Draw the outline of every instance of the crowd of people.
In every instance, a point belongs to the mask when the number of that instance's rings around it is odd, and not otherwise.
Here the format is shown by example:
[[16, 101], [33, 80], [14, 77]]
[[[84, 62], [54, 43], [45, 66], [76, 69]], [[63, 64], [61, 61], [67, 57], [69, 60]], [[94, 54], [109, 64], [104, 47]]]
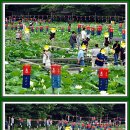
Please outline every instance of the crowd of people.
[[12, 116], [13, 117], [9, 117], [9, 123], [7, 120], [5, 123], [5, 129], [7, 129], [11, 128], [13, 130], [15, 127], [16, 126], [23, 128], [26, 127], [30, 129], [30, 128], [37, 127], [35, 128], [45, 127], [46, 129], [47, 130], [51, 130], [51, 126], [55, 126], [57, 130], [112, 130], [112, 128], [117, 128], [117, 130], [121, 127], [122, 123], [122, 118], [115, 118], [104, 120], [100, 119], [98, 120], [94, 117], [91, 119], [78, 120], [78, 119], [74, 121], [72, 120], [65, 119], [59, 120], [53, 120], [49, 118], [47, 119], [41, 120], [43, 119], [28, 119], [16, 118]]
[[95, 121], [91, 122], [93, 121], [89, 122], [90, 121], [86, 122], [69, 122], [65, 120], [63, 121], [59, 121], [58, 124], [58, 130], [99, 130], [97, 129], [102, 130], [112, 130], [112, 128], [116, 128], [118, 129], [121, 125], [121, 121], [115, 121], [111, 122], [111, 120], [108, 122], [100, 123], [97, 121]]
[[[78, 28], [78, 32], [77, 35], [75, 31], [72, 31], [72, 35], [71, 33], [69, 40], [71, 50], [72, 49], [78, 48], [77, 57], [77, 64], [81, 65], [79, 66], [84, 66], [86, 65], [85, 61], [85, 57], [87, 57], [87, 51], [90, 50], [91, 50], [91, 56], [92, 68], [95, 67], [99, 68], [102, 67], [107, 66], [110, 56], [110, 55], [108, 54], [113, 53], [113, 64], [116, 65], [120, 64], [124, 66], [125, 64], [125, 57], [126, 51], [125, 46], [125, 41], [118, 41], [117, 39], [113, 45], [112, 44], [109, 40], [109, 36], [107, 33], [104, 35], [104, 39], [102, 47], [101, 44], [96, 41], [95, 45], [93, 48], [89, 48], [89, 41], [91, 40], [90, 35], [91, 37], [91, 33], [86, 30], [85, 26], [81, 24], [81, 28]], [[50, 60], [50, 54], [48, 53], [48, 49], [45, 49], [43, 55], [43, 64], [46, 66], [50, 66], [51, 61]], [[23, 24], [24, 36], [27, 43], [30, 41], [30, 37], [29, 28], [27, 28], [25, 24]], [[49, 36], [50, 34], [49, 38], [52, 44], [54, 43], [56, 35], [56, 30], [55, 28], [51, 28], [50, 31]], [[22, 40], [22, 34], [23, 34], [21, 29], [18, 29], [16, 32], [16, 40], [18, 41]], [[30, 29], [33, 25], [35, 22], [37, 25], [37, 21], [30, 21], [29, 24]], [[68, 24], [69, 29], [71, 28], [71, 24]], [[21, 22], [18, 23], [19, 28], [20, 28]], [[5, 19], [6, 23], [8, 23], [7, 19], [6, 21]], [[45, 57], [47, 57], [47, 60], [45, 60]], [[69, 31], [70, 33], [70, 30]]]
[[[99, 68], [107, 65], [109, 57], [109, 54], [112, 53], [113, 55], [114, 63], [112, 64], [117, 65], [119, 64], [119, 57], [121, 62], [120, 63], [121, 65], [125, 65], [125, 50], [126, 52], [125, 48], [126, 44], [125, 46], [125, 41], [123, 40], [121, 41], [115, 40], [115, 42], [112, 46], [112, 44], [109, 40], [109, 36], [105, 34], [104, 37], [103, 46], [99, 48], [98, 40], [96, 44], [95, 42], [95, 48], [94, 46], [91, 50], [90, 48], [91, 52], [92, 64], [92, 68], [93, 67], [97, 66]], [[76, 32], [72, 31], [72, 33], [69, 40], [71, 48], [74, 49], [76, 45], [77, 46], [79, 51], [78, 52], [78, 64], [82, 66], [85, 66], [84, 60], [85, 58], [84, 52], [88, 53], [87, 52], [88, 49], [89, 51], [89, 44], [90, 38], [90, 34], [87, 33], [84, 27], [80, 34], [79, 32], [79, 34], [76, 35]]]

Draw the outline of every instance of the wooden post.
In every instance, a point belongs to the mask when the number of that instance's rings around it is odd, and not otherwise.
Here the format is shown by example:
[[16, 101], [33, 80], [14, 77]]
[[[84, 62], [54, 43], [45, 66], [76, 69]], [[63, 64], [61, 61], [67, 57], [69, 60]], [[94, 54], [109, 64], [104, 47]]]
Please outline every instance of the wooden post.
[[52, 94], [55, 94], [54, 90], [56, 89], [52, 88]]

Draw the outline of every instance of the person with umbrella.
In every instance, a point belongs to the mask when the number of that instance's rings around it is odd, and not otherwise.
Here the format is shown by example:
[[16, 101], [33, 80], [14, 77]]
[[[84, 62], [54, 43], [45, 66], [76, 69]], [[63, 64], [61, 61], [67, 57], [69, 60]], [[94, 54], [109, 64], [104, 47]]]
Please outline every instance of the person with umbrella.
[[118, 60], [120, 49], [120, 44], [118, 42], [117, 40], [113, 46], [114, 51], [115, 49], [114, 58], [114, 65], [118, 65]]

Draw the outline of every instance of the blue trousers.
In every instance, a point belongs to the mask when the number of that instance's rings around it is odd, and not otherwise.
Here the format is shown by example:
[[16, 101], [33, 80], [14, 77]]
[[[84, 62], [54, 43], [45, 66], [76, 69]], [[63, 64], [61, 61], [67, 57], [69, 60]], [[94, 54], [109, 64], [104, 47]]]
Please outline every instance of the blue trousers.
[[109, 38], [113, 38], [113, 32], [109, 32]]
[[115, 53], [114, 56], [114, 65], [118, 65], [118, 58], [119, 54]]
[[81, 28], [78, 28], [77, 32], [78, 30], [78, 34], [80, 34], [81, 30]]
[[73, 42], [71, 45], [72, 50], [73, 49], [75, 48], [75, 44]]
[[80, 64], [81, 66], [85, 66], [84, 60], [80, 60]]
[[122, 34], [122, 38], [125, 39], [125, 34]]

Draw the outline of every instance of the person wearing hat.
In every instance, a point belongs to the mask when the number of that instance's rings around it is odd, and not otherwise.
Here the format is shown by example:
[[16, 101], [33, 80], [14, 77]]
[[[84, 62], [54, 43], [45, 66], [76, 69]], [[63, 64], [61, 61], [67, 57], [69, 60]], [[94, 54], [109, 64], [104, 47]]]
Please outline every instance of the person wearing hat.
[[49, 51], [49, 46], [47, 45], [44, 46], [43, 59], [43, 65], [46, 66], [44, 67], [49, 69], [51, 65], [51, 59], [50, 61], [51, 53]]
[[30, 36], [29, 29], [25, 27], [25, 36], [26, 42], [29, 42], [30, 40]]
[[77, 60], [78, 58], [78, 64], [82, 66], [85, 66], [84, 59], [84, 51], [86, 48], [85, 44], [84, 46], [83, 44], [80, 48], [80, 51], [79, 49]]
[[109, 35], [106, 31], [106, 33], [104, 33], [104, 41], [103, 46], [107, 44], [109, 44]]
[[120, 53], [119, 54], [121, 62], [121, 66], [122, 64], [124, 67], [125, 63], [125, 42], [122, 41], [121, 44]]
[[104, 62], [106, 57], [105, 56], [105, 51], [102, 47], [99, 53], [98, 52], [95, 62], [96, 66], [97, 64], [98, 69], [103, 67], [104, 66]]
[[51, 28], [50, 36], [50, 40], [54, 40], [55, 39], [55, 35], [56, 29], [55, 28]]
[[120, 49], [120, 45], [117, 40], [116, 42], [113, 46], [114, 51], [115, 49], [114, 58], [114, 65], [118, 65], [118, 60]]

